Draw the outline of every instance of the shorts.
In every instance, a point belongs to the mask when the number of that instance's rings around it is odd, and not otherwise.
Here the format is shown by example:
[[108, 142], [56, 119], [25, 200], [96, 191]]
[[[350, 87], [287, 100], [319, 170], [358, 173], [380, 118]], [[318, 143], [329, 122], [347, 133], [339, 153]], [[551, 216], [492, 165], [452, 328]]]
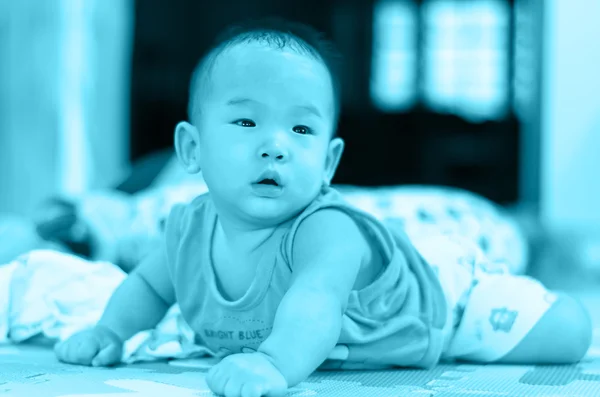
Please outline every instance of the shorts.
[[437, 274], [448, 304], [447, 321], [444, 330], [444, 348], [441, 359], [445, 360], [458, 359], [479, 362], [490, 362], [500, 359], [512, 350], [536, 324], [558, 297], [549, 291], [538, 281], [530, 277], [510, 274], [507, 265], [488, 261], [480, 248], [467, 239], [455, 236], [430, 234], [413, 239], [413, 244]]

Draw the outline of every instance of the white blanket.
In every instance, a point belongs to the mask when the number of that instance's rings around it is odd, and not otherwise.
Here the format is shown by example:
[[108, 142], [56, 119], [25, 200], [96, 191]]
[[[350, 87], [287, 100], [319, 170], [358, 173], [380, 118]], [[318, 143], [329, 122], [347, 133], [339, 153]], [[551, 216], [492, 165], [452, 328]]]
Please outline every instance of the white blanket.
[[[97, 323], [112, 293], [125, 278], [126, 274], [118, 267], [108, 262], [95, 262], [87, 261], [72, 255], [48, 250], [38, 250], [22, 256], [10, 263], [0, 267], [0, 344], [23, 342], [35, 336], [42, 335], [52, 340], [64, 340], [77, 332], [93, 326]], [[193, 343], [194, 339], [193, 331], [182, 318], [178, 306], [174, 305], [154, 330], [146, 330], [135, 335], [125, 343], [122, 361], [128, 363], [166, 358], [185, 358], [209, 354], [208, 350]]]

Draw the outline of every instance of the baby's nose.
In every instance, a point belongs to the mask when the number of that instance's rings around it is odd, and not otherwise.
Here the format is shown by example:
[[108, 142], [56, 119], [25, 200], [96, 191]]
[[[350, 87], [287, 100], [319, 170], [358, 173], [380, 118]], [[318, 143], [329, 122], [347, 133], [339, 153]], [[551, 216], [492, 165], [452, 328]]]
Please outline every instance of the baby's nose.
[[261, 150], [261, 157], [264, 158], [269, 158], [274, 159], [280, 161], [285, 160], [288, 156], [288, 155], [287, 151], [278, 144], [274, 144], [276, 145], [268, 145], [270, 146], [262, 149], [264, 150]]
[[284, 155], [283, 154], [279, 152], [274, 152], [270, 151], [268, 152], [264, 152], [262, 155], [263, 158], [267, 158], [271, 157], [276, 159], [277, 160], [282, 160], [284, 159]]

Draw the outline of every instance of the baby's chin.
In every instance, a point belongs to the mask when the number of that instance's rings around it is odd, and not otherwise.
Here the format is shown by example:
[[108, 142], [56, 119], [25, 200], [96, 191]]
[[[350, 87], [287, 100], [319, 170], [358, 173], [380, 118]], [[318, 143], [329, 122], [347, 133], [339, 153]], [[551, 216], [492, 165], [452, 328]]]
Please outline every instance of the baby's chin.
[[248, 218], [248, 220], [262, 223], [275, 224], [285, 223], [299, 214], [309, 204], [307, 203], [292, 202], [283, 198], [278, 198], [274, 199], [258, 197], [257, 198], [253, 197], [242, 205], [240, 209]]
[[219, 205], [220, 209], [231, 212], [234, 216], [241, 220], [250, 224], [265, 226], [276, 226], [289, 221], [296, 217], [309, 206], [318, 194], [318, 191], [311, 194], [307, 194], [309, 188], [302, 191], [287, 189], [284, 192], [276, 197], [264, 197], [260, 193], [244, 191], [235, 192], [228, 192], [227, 199], [219, 199], [217, 194], [212, 197], [216, 200], [225, 205]]

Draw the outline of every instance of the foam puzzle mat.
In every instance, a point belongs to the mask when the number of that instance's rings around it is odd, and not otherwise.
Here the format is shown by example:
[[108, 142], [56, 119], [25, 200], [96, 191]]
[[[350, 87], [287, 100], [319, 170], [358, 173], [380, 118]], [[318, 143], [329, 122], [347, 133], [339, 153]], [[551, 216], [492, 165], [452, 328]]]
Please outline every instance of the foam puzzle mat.
[[[317, 371], [304, 382], [289, 390], [287, 396], [377, 397], [414, 396], [456, 397], [461, 396], [499, 396], [510, 397], [541, 396], [600, 397], [600, 333], [597, 329], [594, 344], [585, 359], [576, 365], [552, 366], [480, 365], [453, 363], [444, 363], [431, 370], [401, 369], [381, 371]], [[94, 368], [62, 364], [57, 361], [51, 348], [37, 345], [0, 346], [0, 396], [28, 397], [33, 396], [72, 397], [201, 396], [214, 396], [205, 383], [205, 374], [211, 364], [210, 360], [201, 359], [133, 364], [110, 368]]]

